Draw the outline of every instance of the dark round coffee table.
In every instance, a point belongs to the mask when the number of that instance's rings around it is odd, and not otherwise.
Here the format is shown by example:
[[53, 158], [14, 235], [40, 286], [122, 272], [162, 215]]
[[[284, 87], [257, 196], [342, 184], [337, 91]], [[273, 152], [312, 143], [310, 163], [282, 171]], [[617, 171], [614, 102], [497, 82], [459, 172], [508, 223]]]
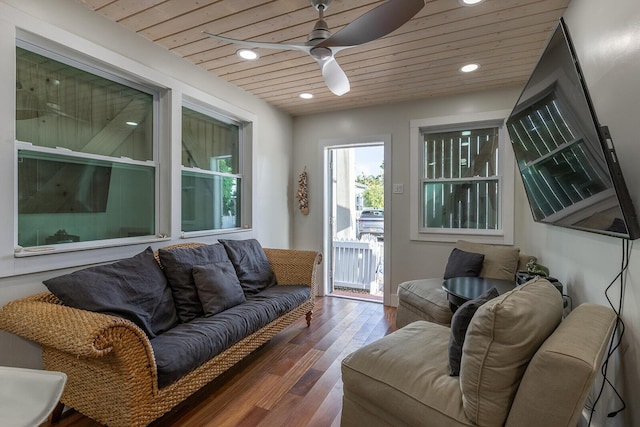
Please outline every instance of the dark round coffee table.
[[515, 288], [518, 283], [514, 280], [510, 280], [476, 277], [457, 277], [444, 280], [442, 287], [446, 291], [451, 310], [455, 312], [457, 308], [465, 302], [470, 300], [476, 298], [493, 287], [497, 288], [499, 295]]

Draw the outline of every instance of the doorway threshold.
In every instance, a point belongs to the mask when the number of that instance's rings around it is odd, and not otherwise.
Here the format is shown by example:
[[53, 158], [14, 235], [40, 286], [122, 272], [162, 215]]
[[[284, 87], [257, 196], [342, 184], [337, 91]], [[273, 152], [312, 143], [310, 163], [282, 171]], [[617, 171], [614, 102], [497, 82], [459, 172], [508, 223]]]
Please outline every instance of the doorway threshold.
[[363, 301], [366, 301], [379, 303], [383, 303], [383, 295], [373, 295], [369, 293], [360, 292], [356, 291], [351, 291], [343, 289], [333, 290], [333, 291], [327, 295], [329, 296], [341, 298], [352, 299]]

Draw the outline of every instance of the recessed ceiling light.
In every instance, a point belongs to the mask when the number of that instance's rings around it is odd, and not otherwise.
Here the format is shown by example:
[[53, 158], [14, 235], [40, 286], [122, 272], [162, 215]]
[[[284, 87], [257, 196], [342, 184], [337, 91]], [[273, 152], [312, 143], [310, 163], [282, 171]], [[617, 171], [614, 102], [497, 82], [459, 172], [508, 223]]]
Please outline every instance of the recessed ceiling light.
[[315, 96], [313, 94], [309, 93], [303, 93], [299, 94], [299, 97], [303, 99], [311, 99]]
[[138, 124], [137, 122], [131, 121], [127, 121], [126, 124], [130, 126], [137, 126]]
[[467, 6], [471, 6], [476, 5], [483, 2], [485, 0], [459, 0], [461, 4]]
[[460, 70], [460, 71], [465, 73], [472, 72], [478, 69], [480, 65], [473, 63], [472, 64], [468, 64], [461, 67]]
[[242, 59], [247, 60], [255, 60], [259, 58], [259, 54], [255, 51], [251, 49], [241, 49], [236, 52], [236, 55]]

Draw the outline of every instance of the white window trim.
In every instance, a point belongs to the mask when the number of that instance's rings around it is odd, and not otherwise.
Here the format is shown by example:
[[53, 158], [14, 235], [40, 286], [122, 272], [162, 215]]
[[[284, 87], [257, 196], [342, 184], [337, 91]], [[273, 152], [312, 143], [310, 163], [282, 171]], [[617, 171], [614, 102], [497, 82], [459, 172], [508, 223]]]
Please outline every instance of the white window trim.
[[[115, 261], [140, 252], [150, 245], [160, 247], [180, 239], [180, 144], [170, 143], [180, 139], [180, 111], [183, 96], [214, 106], [216, 110], [239, 120], [247, 127], [245, 150], [245, 178], [247, 189], [243, 195], [245, 211], [243, 229], [225, 234], [240, 233], [248, 236], [252, 235], [253, 202], [251, 198], [253, 182], [253, 143], [259, 140], [259, 119], [255, 113], [187, 82], [163, 70], [153, 68], [145, 62], [132, 58], [63, 29], [53, 27], [48, 23], [0, 4], [0, 10], [8, 13], [6, 20], [0, 22], [1, 43], [0, 50], [6, 60], [0, 67], [7, 77], [0, 91], [6, 97], [0, 104], [4, 125], [1, 133], [8, 144], [0, 144], [2, 175], [6, 182], [13, 182], [0, 205], [1, 216], [15, 223], [0, 230], [0, 278], [22, 276], [34, 273], [55, 271], [93, 264]], [[81, 61], [95, 64], [114, 74], [148, 87], [157, 88], [159, 95], [158, 117], [153, 118], [159, 127], [158, 140], [158, 184], [160, 189], [158, 197], [158, 236], [152, 236], [127, 238], [126, 242], [116, 239], [97, 241], [90, 247], [65, 248], [63, 243], [51, 251], [37, 252], [21, 251], [14, 244], [14, 232], [17, 228], [16, 207], [14, 201], [16, 191], [15, 170], [16, 166], [13, 125], [15, 110], [15, 54], [16, 40], [21, 40]]]
[[[160, 123], [160, 116], [168, 117], [166, 112], [161, 112], [161, 102], [163, 87], [139, 80], [135, 74], [105, 64], [95, 58], [86, 55], [80, 52], [74, 51], [51, 40], [41, 38], [32, 34], [20, 31], [16, 34], [15, 46], [35, 53], [103, 78], [125, 85], [153, 96], [153, 146], [152, 160], [139, 161], [123, 158], [118, 159], [118, 163], [151, 166], [155, 169], [155, 236], [145, 236], [86, 241], [50, 246], [42, 246], [23, 248], [17, 244], [18, 238], [17, 167], [17, 154], [20, 149], [57, 154], [69, 155], [80, 158], [104, 160], [115, 160], [110, 157], [85, 153], [80, 153], [64, 148], [51, 148], [35, 145], [30, 142], [15, 140], [13, 149], [14, 153], [14, 208], [13, 220], [14, 230], [14, 257], [19, 258], [56, 253], [63, 253], [124, 246], [128, 245], [145, 244], [169, 240], [163, 225], [168, 221], [163, 217], [160, 202], [160, 196], [164, 191], [160, 181], [160, 157], [159, 148], [162, 137]], [[15, 73], [15, 60], [13, 67]], [[36, 267], [34, 271], [40, 270]], [[31, 267], [28, 272], [32, 271]]]
[[[492, 111], [410, 120], [410, 195], [410, 239], [416, 241], [453, 242], [461, 239], [484, 243], [512, 245], [514, 240], [514, 192], [515, 162], [513, 152], [509, 145], [508, 135], [506, 131], [505, 122], [511, 110]], [[428, 128], [444, 128], [472, 126], [485, 122], [500, 122], [499, 159], [500, 206], [501, 230], [454, 230], [450, 229], [440, 230], [429, 229], [421, 230], [420, 222], [421, 202], [420, 190], [421, 175], [420, 157], [421, 149], [421, 130]]]

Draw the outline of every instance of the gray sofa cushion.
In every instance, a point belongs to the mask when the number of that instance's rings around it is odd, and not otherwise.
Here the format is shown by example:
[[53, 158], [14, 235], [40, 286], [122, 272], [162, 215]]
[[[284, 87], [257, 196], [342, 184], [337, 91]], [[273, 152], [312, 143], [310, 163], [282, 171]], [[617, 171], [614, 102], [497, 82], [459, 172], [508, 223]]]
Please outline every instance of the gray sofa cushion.
[[202, 304], [205, 316], [211, 316], [237, 305], [246, 301], [245, 296], [233, 266], [231, 262], [227, 260], [200, 266], [194, 266], [192, 272], [198, 296]]
[[267, 289], [258, 294], [247, 297], [247, 301], [210, 317], [199, 317], [190, 322], [181, 324], [151, 340], [155, 356], [158, 373], [158, 384], [160, 388], [168, 385], [244, 338], [308, 300], [310, 296], [310, 287], [299, 285], [279, 285]]
[[188, 322], [199, 316], [204, 314], [202, 305], [199, 299], [192, 274], [192, 270], [194, 266], [208, 264], [228, 260], [226, 252], [223, 246], [218, 244], [187, 248], [158, 249], [158, 255], [172, 291], [178, 316], [183, 323]]
[[65, 304], [71, 307], [114, 315], [130, 320], [139, 327], [151, 338], [173, 327], [178, 321], [173, 299], [165, 277], [154, 257], [151, 247], [131, 258], [110, 264], [91, 267], [43, 281], [47, 288]]
[[270, 266], [265, 253], [261, 245], [256, 239], [236, 240], [222, 240], [218, 240], [225, 248], [228, 256], [235, 268], [237, 276], [246, 295], [255, 294], [267, 288], [277, 284], [276, 278]]

